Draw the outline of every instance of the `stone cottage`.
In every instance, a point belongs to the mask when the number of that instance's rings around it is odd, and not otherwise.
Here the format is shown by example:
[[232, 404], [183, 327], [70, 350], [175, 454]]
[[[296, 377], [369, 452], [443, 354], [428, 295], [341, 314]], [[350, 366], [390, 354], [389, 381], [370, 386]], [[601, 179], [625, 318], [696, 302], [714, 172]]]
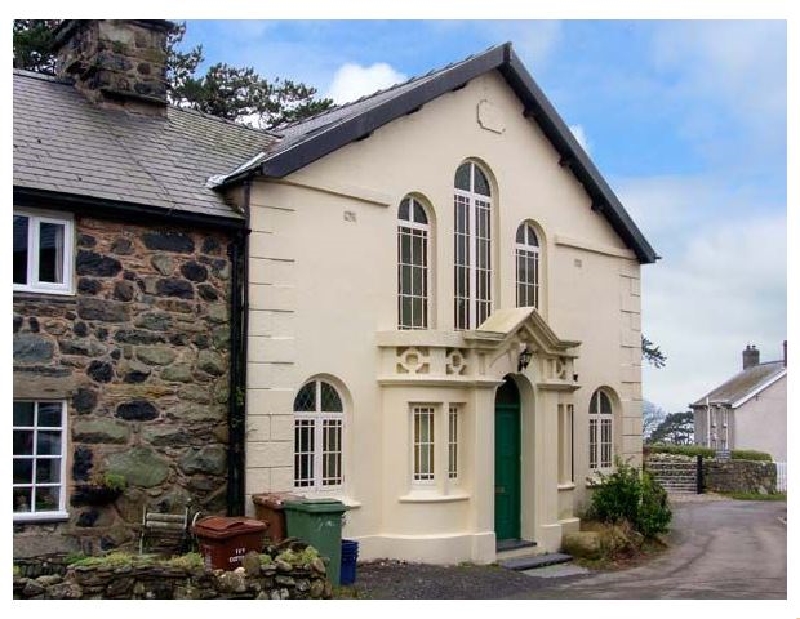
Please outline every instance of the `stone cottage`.
[[[58, 33], [59, 73], [55, 78], [14, 70], [13, 237], [13, 511], [15, 556], [70, 550], [99, 551], [134, 540], [145, 502], [163, 509], [180, 509], [190, 497], [196, 510], [224, 514], [241, 481], [227, 462], [238, 457], [229, 446], [229, 428], [238, 406], [230, 394], [243, 388], [242, 375], [241, 303], [245, 220], [234, 195], [224, 196], [204, 186], [210, 174], [233, 169], [273, 141], [268, 135], [212, 117], [167, 105], [164, 71], [166, 23], [158, 19], [117, 22], [82, 20], [63, 23]], [[124, 476], [128, 487], [116, 503], [92, 507], [87, 487], [108, 473]]]

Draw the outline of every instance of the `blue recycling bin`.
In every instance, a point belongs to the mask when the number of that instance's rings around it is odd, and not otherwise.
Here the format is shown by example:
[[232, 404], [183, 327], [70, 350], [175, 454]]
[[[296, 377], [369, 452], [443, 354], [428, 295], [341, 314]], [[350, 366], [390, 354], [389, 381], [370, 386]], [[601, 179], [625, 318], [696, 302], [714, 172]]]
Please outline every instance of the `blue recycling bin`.
[[355, 583], [356, 575], [356, 566], [358, 555], [358, 542], [354, 540], [342, 539], [341, 544], [341, 558], [340, 585], [351, 585]]

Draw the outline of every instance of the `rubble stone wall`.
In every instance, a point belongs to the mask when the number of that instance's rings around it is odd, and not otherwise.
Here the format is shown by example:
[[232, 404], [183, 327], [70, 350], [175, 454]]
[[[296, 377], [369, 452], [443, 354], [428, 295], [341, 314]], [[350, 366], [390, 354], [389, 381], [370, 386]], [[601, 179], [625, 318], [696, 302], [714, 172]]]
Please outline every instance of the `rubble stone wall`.
[[[46, 523], [14, 522], [14, 555], [29, 556], [74, 549], [89, 554], [135, 541], [145, 502], [167, 510], [177, 509], [190, 498], [194, 508], [208, 514], [225, 512], [229, 334], [230, 270], [227, 235], [217, 232], [200, 232], [179, 228], [134, 225], [89, 218], [76, 218], [75, 294], [67, 296], [15, 292], [13, 306], [14, 400], [61, 399], [67, 402], [67, 521]], [[93, 507], [85, 489], [93, 477], [107, 472], [123, 475], [128, 483], [124, 493], [110, 505]]]

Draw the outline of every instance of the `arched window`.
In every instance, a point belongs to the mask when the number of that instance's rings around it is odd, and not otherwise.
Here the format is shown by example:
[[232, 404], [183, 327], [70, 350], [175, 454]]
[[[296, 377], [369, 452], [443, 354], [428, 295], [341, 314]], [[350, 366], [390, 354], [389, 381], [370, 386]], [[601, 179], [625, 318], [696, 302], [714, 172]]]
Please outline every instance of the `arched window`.
[[539, 310], [539, 265], [540, 251], [539, 240], [533, 227], [530, 223], [524, 222], [518, 228], [516, 234], [515, 248], [516, 268], [516, 301], [517, 307], [533, 307]]
[[294, 402], [294, 487], [309, 490], [335, 490], [342, 486], [343, 479], [343, 443], [344, 417], [342, 400], [336, 388], [330, 383], [320, 379], [313, 379], [304, 384], [297, 393]]
[[611, 398], [604, 390], [599, 389], [594, 392], [590, 401], [589, 412], [589, 470], [604, 470], [611, 469], [613, 465], [613, 411]]
[[467, 161], [456, 170], [454, 186], [454, 329], [475, 329], [488, 318], [491, 312], [492, 297], [491, 236], [491, 197], [489, 181], [484, 171], [475, 162]]
[[398, 212], [397, 252], [398, 286], [398, 329], [424, 329], [428, 327], [428, 292], [429, 262], [428, 255], [430, 224], [425, 208], [419, 201], [411, 197], [407, 197], [401, 201]]

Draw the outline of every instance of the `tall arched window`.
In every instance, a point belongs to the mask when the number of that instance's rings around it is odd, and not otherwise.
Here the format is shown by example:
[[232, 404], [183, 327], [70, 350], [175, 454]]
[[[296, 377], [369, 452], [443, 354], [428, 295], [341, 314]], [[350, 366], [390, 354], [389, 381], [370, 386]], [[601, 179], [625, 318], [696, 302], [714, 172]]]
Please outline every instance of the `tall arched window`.
[[515, 250], [516, 266], [516, 301], [517, 307], [533, 307], [539, 310], [539, 263], [540, 253], [539, 240], [533, 227], [530, 223], [524, 222], [518, 228], [516, 234]]
[[328, 382], [318, 379], [312, 379], [302, 386], [296, 395], [294, 402], [294, 487], [309, 490], [335, 490], [342, 486], [343, 479], [343, 441], [344, 419], [342, 400], [336, 388]]
[[422, 204], [414, 198], [407, 197], [401, 201], [398, 212], [397, 252], [398, 286], [398, 329], [423, 329], [428, 327], [428, 253], [430, 225], [426, 211]]
[[597, 389], [590, 400], [589, 413], [589, 470], [604, 470], [611, 469], [613, 465], [613, 410], [610, 395], [601, 389]]
[[491, 196], [488, 178], [477, 164], [468, 160], [456, 170], [454, 185], [454, 324], [456, 329], [466, 329], [477, 328], [491, 313], [492, 268], [491, 263]]

